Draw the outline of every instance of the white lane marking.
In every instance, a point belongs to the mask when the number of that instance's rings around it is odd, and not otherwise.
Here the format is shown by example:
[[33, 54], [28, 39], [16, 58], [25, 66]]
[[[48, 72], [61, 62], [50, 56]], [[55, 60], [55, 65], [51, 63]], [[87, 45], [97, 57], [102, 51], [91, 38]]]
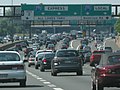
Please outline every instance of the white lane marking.
[[73, 44], [72, 46], [73, 42], [73, 39], [70, 44], [70, 47], [73, 48]]
[[42, 78], [37, 77], [39, 78], [36, 79], [41, 80]]
[[49, 82], [42, 82], [45, 84], [52, 84]]
[[47, 80], [41, 80], [39, 81], [45, 82]]
[[27, 73], [38, 80], [42, 81], [44, 84], [49, 84], [46, 86], [50, 86], [49, 87], [54, 89], [55, 90], [65, 90], [61, 88], [56, 88], [56, 85], [52, 84], [50, 83], [52, 82], [48, 82], [42, 78], [41, 78], [38, 76], [26, 70], [26, 74]]
[[48, 86], [52, 88], [57, 86], [53, 84], [49, 85]]
[[55, 90], [64, 90], [61, 88], [52, 88]]
[[80, 49], [80, 45], [78, 45], [76, 50], [79, 50]]

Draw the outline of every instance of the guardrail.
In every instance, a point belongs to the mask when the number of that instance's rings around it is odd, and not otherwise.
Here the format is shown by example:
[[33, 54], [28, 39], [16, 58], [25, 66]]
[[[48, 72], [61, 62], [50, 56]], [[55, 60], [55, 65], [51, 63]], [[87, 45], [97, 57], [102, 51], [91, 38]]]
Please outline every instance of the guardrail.
[[0, 51], [3, 51], [11, 47], [12, 47], [16, 44], [22, 42], [24, 42], [24, 40], [20, 41], [16, 41], [12, 43], [13, 42], [0, 46]]

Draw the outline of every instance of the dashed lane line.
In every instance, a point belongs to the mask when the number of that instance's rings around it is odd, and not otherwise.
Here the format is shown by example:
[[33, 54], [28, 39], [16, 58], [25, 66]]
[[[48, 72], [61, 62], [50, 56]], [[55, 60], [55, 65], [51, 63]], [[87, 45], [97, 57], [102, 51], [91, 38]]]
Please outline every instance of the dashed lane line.
[[61, 88], [52, 88], [55, 90], [64, 90]]
[[45, 79], [41, 78], [38, 76], [32, 73], [27, 70], [26, 72], [30, 75], [38, 80], [41, 80], [39, 81], [44, 82], [42, 83], [53, 89], [54, 90], [65, 90], [61, 88], [57, 88], [56, 85], [52, 84], [53, 83], [46, 81], [48, 80], [43, 80]]

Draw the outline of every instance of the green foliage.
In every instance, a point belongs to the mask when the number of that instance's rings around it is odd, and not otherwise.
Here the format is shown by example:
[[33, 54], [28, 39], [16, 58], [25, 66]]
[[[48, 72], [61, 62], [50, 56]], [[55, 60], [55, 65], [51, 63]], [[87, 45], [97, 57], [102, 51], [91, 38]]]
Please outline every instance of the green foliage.
[[115, 25], [115, 29], [119, 34], [120, 32], [120, 19], [118, 19]]

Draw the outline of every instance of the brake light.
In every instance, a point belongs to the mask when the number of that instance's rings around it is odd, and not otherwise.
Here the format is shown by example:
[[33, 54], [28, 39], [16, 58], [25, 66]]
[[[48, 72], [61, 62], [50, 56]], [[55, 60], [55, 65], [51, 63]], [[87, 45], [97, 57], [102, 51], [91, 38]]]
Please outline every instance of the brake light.
[[99, 76], [106, 76], [106, 74], [111, 74], [112, 70], [111, 72], [111, 69], [110, 69], [103, 67], [105, 68], [101, 68], [98, 70]]
[[42, 64], [47, 64], [47, 60], [45, 59], [41, 61], [44, 63]]
[[47, 62], [46, 58], [45, 60], [44, 58], [43, 62]]
[[23, 70], [24, 69], [24, 65], [14, 65], [13, 67], [12, 65], [12, 70]]
[[90, 59], [93, 60], [95, 60], [93, 59], [95, 58], [93, 54]]

